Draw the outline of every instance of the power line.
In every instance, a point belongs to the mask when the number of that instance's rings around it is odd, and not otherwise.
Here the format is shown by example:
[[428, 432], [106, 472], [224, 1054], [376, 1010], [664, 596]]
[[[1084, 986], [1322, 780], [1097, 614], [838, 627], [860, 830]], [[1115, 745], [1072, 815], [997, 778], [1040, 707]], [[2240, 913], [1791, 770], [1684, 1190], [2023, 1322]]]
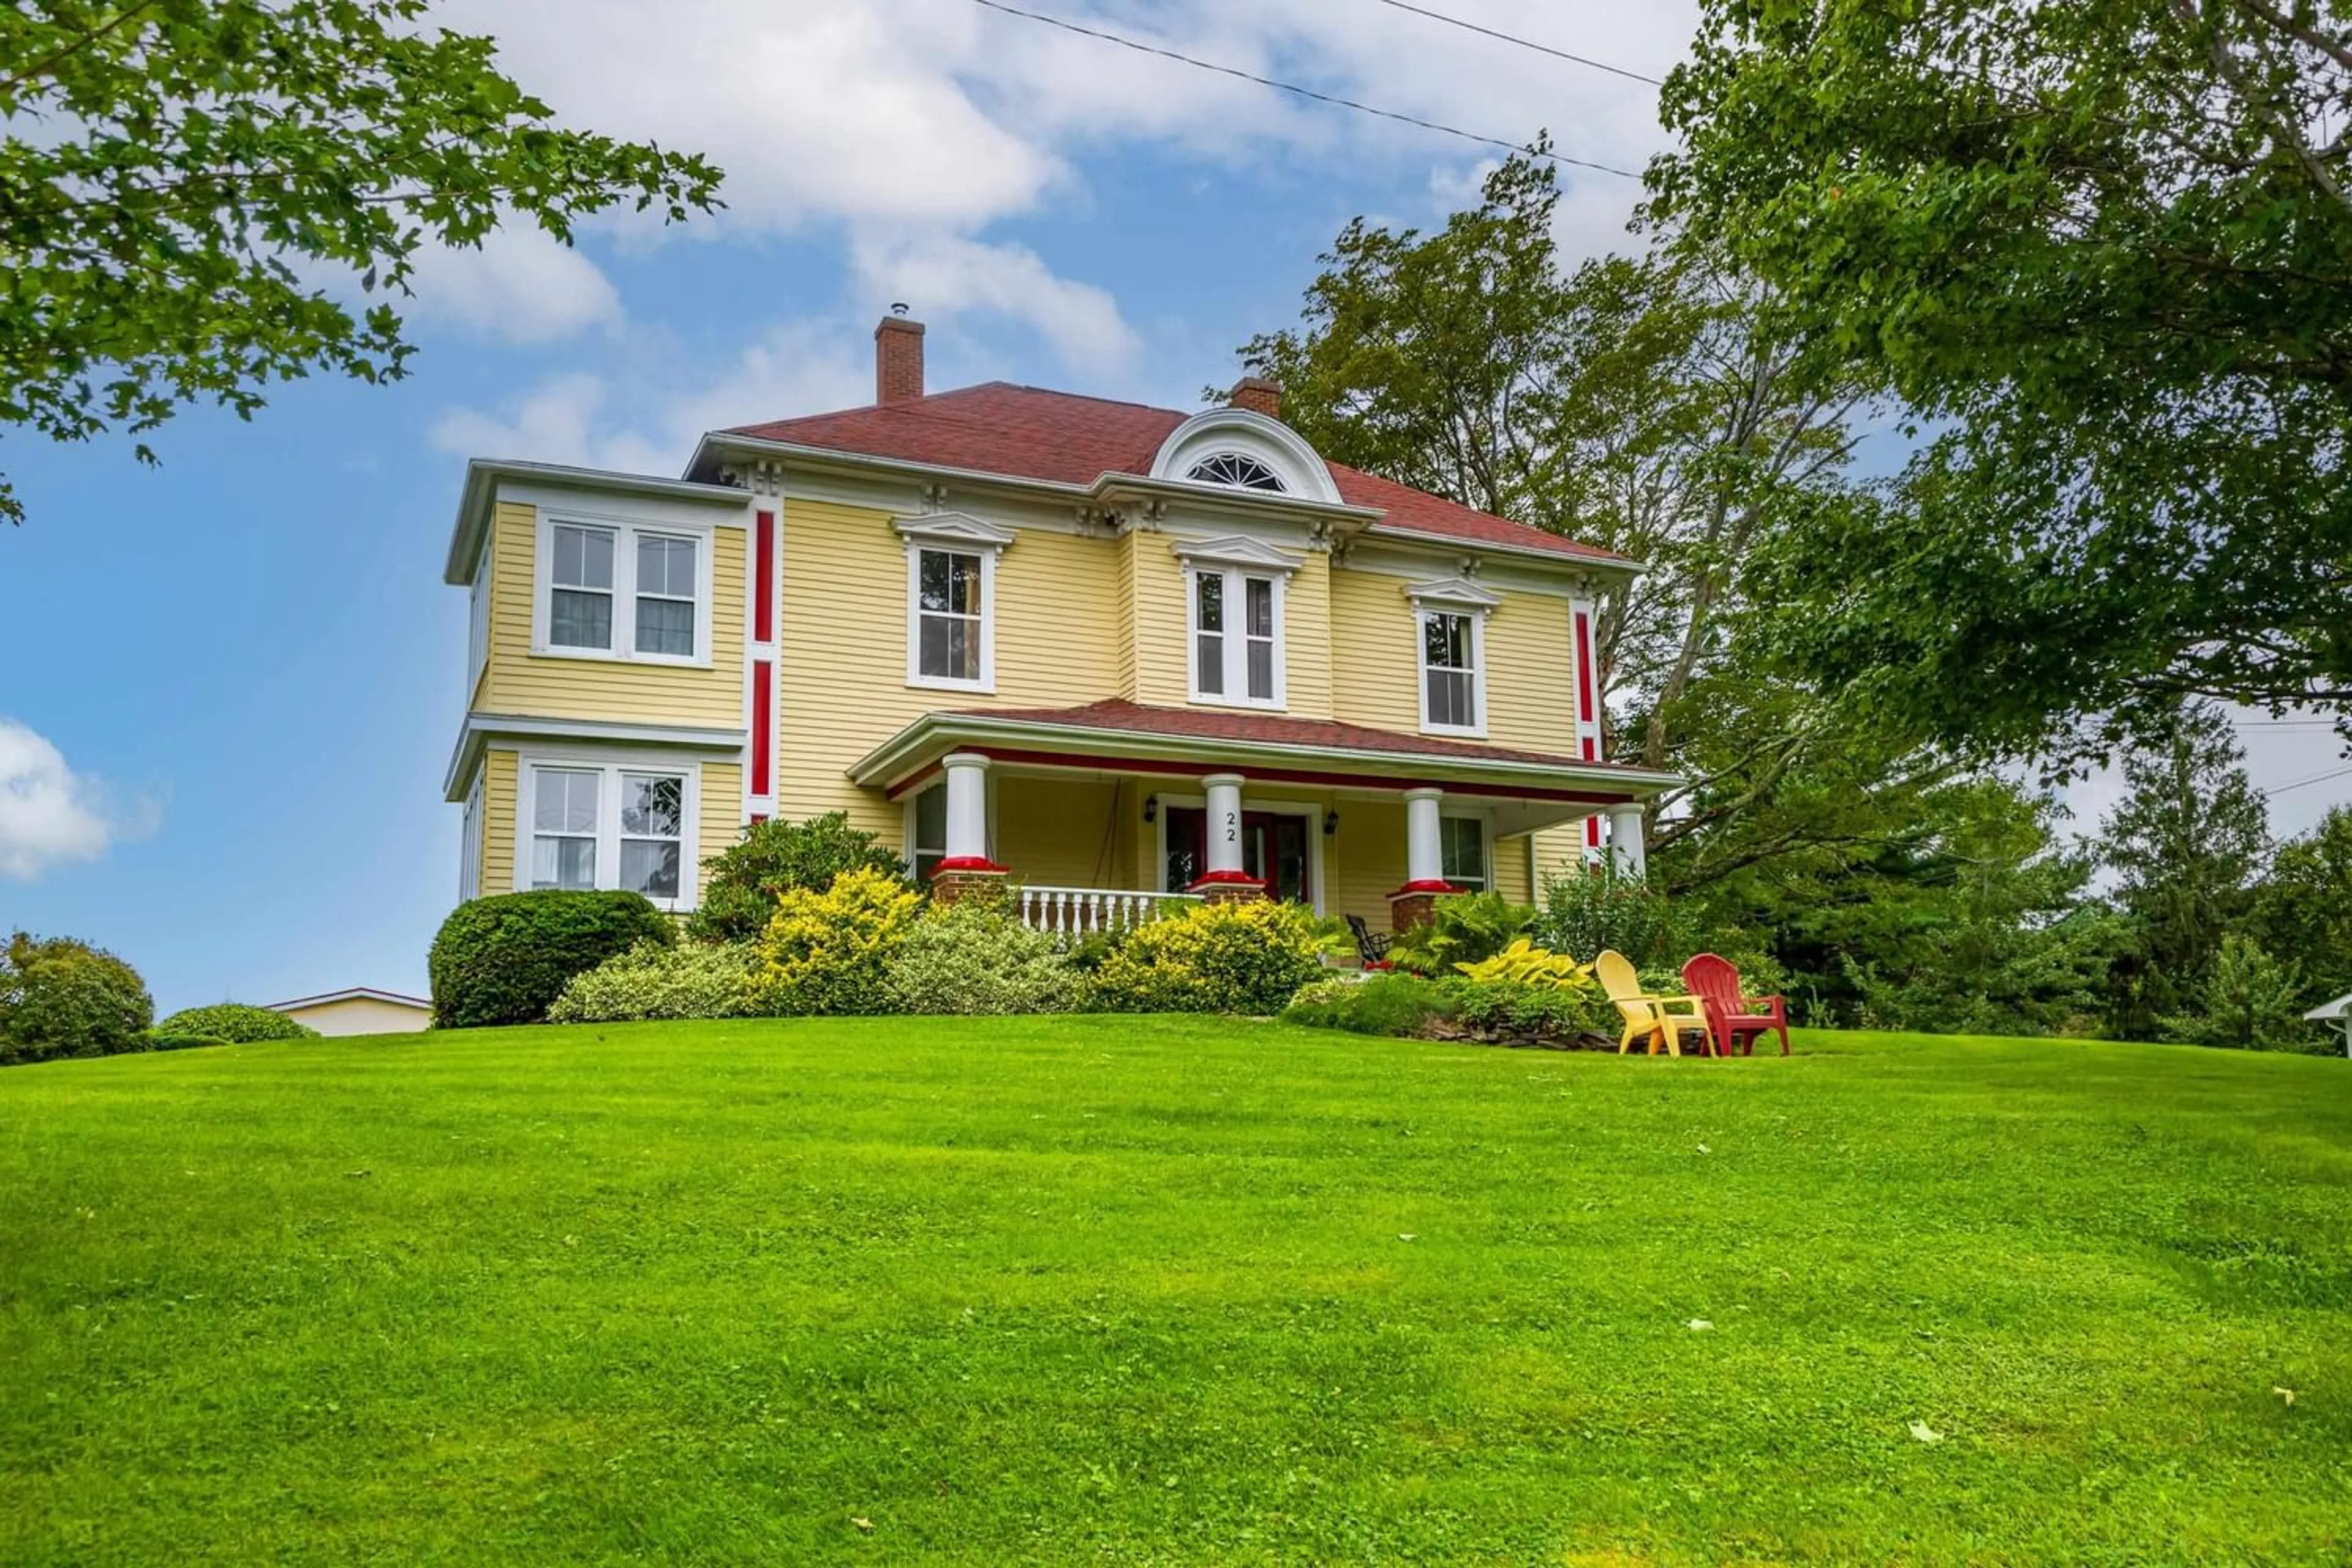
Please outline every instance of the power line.
[[975, 4], [1003, 14], [1040, 23], [1076, 34], [1307, 99], [1517, 153], [1539, 156], [1554, 163], [1577, 167], [1638, 181], [1643, 176], [1631, 171], [1529, 147], [1244, 71], [1236, 68], [1204, 60], [1167, 48], [994, 0], [974, 0]]
[[1381, 4], [1528, 49], [1648, 85], [1663, 87], [1662, 79], [1579, 55], [1409, 3], [1405, 0], [1378, 0]]
[[2352, 765], [2282, 785], [2262, 792], [2270, 796], [2317, 784], [2352, 775]]

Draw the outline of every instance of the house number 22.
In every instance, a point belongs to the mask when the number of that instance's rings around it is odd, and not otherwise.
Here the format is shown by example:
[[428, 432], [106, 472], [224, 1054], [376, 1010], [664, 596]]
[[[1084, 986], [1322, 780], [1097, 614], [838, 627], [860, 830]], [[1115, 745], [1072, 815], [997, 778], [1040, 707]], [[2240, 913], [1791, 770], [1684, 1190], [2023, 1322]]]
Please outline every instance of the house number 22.
[[1227, 843], [1237, 843], [1237, 815], [1228, 811], [1225, 822]]

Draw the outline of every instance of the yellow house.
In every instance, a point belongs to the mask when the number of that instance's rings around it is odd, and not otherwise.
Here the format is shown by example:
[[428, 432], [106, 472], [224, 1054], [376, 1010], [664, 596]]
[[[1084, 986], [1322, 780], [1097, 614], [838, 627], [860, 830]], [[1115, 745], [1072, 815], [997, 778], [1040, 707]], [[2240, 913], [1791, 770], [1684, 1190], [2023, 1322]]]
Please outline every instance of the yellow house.
[[1592, 637], [1596, 595], [1637, 569], [1623, 558], [1325, 460], [1279, 417], [1279, 389], [1247, 379], [1223, 405], [1191, 414], [995, 383], [926, 395], [920, 324], [893, 316], [877, 327], [877, 402], [860, 408], [709, 433], [678, 479], [484, 459], [470, 464], [445, 575], [472, 595], [466, 712], [446, 786], [464, 809], [462, 895], [553, 887], [634, 889], [672, 910], [693, 906], [704, 862], [755, 821], [841, 811], [898, 847], [941, 896], [1008, 879], [1032, 922], [1071, 928], [1149, 916], [1168, 900], [1275, 896], [1401, 928], [1445, 889], [1492, 888], [1525, 901], [1547, 875], [1602, 852], [1640, 867], [1643, 804], [1673, 778], [1603, 762]]

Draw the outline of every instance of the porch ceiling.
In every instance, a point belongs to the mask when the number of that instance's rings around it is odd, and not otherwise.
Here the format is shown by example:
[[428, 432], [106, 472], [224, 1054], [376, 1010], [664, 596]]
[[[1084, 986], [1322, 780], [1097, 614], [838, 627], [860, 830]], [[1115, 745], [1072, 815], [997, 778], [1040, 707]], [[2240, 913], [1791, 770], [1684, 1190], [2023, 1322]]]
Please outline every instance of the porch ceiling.
[[950, 751], [977, 751], [1003, 763], [1192, 777], [1228, 769], [1256, 780], [1331, 788], [1383, 791], [1433, 786], [1461, 793], [1559, 805], [1599, 805], [1650, 797], [1678, 781], [1671, 773], [1329, 721], [1203, 710], [1161, 708], [1113, 700], [1072, 709], [934, 711], [910, 724], [850, 768], [852, 782], [897, 795], [923, 780]]

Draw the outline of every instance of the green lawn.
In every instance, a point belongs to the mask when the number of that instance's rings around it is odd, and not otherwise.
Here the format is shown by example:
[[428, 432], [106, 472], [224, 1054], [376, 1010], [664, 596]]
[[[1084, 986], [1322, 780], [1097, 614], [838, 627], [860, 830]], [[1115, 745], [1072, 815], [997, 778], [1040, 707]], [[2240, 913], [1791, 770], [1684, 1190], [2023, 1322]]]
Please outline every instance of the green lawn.
[[593, 1026], [238, 1047], [0, 1071], [0, 1562], [1193, 1562], [2341, 1563], [2352, 1557], [2352, 1072], [2345, 1062], [2053, 1042], [1801, 1035], [1796, 1058], [1672, 1062], [1352, 1038], [1252, 1023], [1071, 1019]]

